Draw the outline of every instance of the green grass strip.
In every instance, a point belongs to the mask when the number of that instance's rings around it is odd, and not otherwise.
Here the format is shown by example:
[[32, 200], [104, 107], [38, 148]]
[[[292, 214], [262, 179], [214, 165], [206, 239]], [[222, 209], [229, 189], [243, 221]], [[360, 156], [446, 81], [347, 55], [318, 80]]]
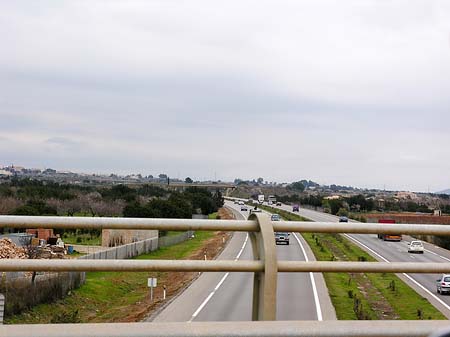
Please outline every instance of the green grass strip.
[[[366, 273], [323, 273], [327, 285], [331, 300], [334, 305], [338, 320], [374, 319], [378, 320], [387, 319], [414, 320], [421, 319], [446, 319], [446, 317], [425, 298], [420, 295], [394, 274]], [[339, 234], [325, 233], [316, 234], [312, 233], [301, 234], [309, 245], [318, 261], [361, 261], [376, 262], [374, 258], [359, 247]], [[270, 212], [279, 214], [288, 221], [305, 221], [300, 216], [268, 206], [258, 206]]]

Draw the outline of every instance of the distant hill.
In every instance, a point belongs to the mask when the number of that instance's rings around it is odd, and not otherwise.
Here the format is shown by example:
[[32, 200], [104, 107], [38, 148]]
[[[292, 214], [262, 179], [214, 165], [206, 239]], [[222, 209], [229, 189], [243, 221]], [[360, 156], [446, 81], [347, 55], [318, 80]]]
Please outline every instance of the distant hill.
[[437, 194], [446, 194], [450, 195], [450, 189], [448, 189], [441, 191], [437, 192]]

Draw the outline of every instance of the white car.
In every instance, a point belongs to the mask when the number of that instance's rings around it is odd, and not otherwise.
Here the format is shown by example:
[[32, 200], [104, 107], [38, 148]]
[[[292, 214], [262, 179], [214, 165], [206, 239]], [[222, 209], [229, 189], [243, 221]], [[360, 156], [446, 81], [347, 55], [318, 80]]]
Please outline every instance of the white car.
[[441, 293], [441, 294], [450, 292], [450, 275], [447, 274], [443, 274], [440, 279], [436, 280], [437, 288], [437, 293]]
[[408, 253], [419, 253], [423, 254], [424, 252], [424, 247], [421, 241], [411, 241], [408, 245]]
[[238, 201], [239, 206], [240, 205], [244, 205], [244, 201]]

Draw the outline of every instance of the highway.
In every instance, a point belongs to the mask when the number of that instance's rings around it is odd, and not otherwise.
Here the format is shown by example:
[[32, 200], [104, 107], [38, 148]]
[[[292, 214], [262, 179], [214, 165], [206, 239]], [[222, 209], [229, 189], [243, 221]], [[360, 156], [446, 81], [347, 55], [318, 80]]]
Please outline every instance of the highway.
[[[192, 284], [170, 303], [155, 317], [148, 319], [157, 322], [191, 321], [248, 321], [252, 320], [251, 313], [253, 277], [253, 273], [202, 273]], [[321, 274], [314, 273], [279, 273], [278, 279], [277, 302], [277, 320], [335, 320], [335, 313], [328, 295], [325, 283]], [[218, 258], [230, 260], [253, 260], [251, 246], [247, 233], [236, 232]], [[291, 235], [291, 245], [277, 245], [278, 260], [298, 260], [305, 261], [305, 253], [309, 260], [314, 260], [314, 256], [304, 240], [298, 235]], [[248, 212], [240, 212], [240, 206], [226, 200], [226, 207], [230, 208], [238, 219], [244, 219], [248, 217]]]
[[[450, 262], [450, 251], [444, 249], [428, 243], [424, 242], [425, 250], [424, 254], [412, 254], [407, 252], [407, 244], [414, 238], [404, 235], [402, 242], [389, 242], [378, 239], [376, 234], [343, 234], [349, 239], [358, 245], [378, 260], [385, 262]], [[445, 295], [437, 294], [436, 289], [436, 281], [440, 275], [438, 274], [399, 274], [400, 277], [420, 294], [425, 297], [448, 318], [450, 318], [450, 295]], [[338, 222], [339, 217], [324, 213], [311, 210], [310, 209], [300, 208], [299, 212], [294, 213], [314, 221], [325, 222]], [[291, 212], [293, 207], [286, 205], [273, 208], [279, 208]]]

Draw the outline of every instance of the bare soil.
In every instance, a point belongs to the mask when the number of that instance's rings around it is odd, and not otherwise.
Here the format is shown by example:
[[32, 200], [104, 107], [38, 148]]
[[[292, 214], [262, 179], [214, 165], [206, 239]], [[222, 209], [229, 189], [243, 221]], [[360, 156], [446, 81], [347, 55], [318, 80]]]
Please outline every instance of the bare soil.
[[[128, 305], [121, 309], [123, 313], [123, 317], [115, 322], [136, 322], [144, 320], [145, 318], [150, 317], [156, 313], [177, 296], [183, 292], [199, 275], [197, 272], [160, 272], [155, 274], [160, 284], [166, 284], [166, 300], [163, 300], [163, 290], [159, 288], [159, 291], [154, 293], [153, 302], [151, 302], [148, 295], [145, 300], [138, 302], [131, 306]], [[222, 251], [233, 234], [228, 232], [217, 231], [214, 236], [204, 242], [201, 247], [186, 258], [188, 260], [203, 260], [206, 251], [207, 260], [216, 258]], [[218, 212], [220, 219], [234, 219], [234, 214], [225, 208], [221, 208]]]

